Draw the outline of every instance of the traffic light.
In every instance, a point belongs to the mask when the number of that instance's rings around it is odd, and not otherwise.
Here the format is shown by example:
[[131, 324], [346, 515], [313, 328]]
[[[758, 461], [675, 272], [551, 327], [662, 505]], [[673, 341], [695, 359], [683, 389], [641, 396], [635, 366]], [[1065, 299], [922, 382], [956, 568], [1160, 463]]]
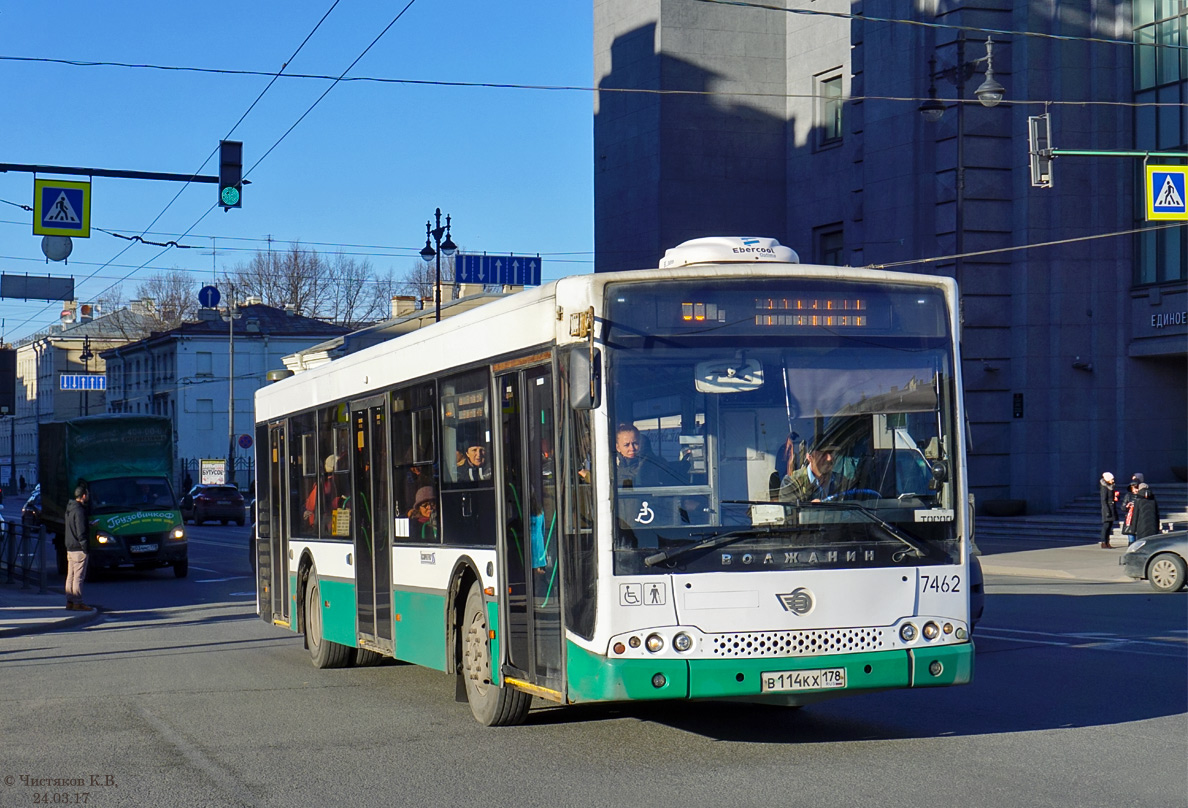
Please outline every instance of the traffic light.
[[238, 208], [242, 206], [242, 142], [222, 140], [220, 144], [219, 171], [219, 204], [226, 210], [233, 207]]
[[1049, 115], [1029, 116], [1029, 148], [1031, 183], [1032, 187], [1051, 188], [1053, 183], [1052, 178], [1051, 125]]

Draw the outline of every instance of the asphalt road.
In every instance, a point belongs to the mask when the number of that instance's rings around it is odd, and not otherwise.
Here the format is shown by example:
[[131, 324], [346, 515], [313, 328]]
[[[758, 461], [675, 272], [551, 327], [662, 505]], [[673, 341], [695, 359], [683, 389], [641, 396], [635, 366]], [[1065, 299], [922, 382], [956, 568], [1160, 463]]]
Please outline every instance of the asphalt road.
[[0, 658], [0, 807], [53, 804], [105, 806], [477, 805], [654, 806], [1159, 806], [1188, 806], [1188, 597], [1155, 594], [1144, 583], [1102, 584], [989, 576], [987, 615], [975, 636], [978, 649], [974, 684], [959, 688], [867, 694], [789, 711], [734, 703], [539, 707], [521, 728], [483, 729], [454, 698], [454, 681], [442, 673], [401, 664], [326, 672], [313, 669], [300, 638], [256, 619], [244, 528], [208, 526], [192, 530], [190, 577], [178, 581], [171, 572], [117, 573], [92, 582], [86, 598], [106, 608], [102, 620], [85, 628], [3, 640]]

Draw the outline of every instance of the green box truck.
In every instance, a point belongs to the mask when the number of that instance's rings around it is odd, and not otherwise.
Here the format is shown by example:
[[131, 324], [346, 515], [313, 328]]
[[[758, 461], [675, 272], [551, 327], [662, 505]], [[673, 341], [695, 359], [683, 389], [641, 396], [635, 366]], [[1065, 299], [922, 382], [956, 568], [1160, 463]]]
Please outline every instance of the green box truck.
[[174, 445], [172, 422], [166, 417], [128, 414], [103, 414], [41, 424], [39, 432], [39, 481], [41, 486], [42, 520], [53, 534], [59, 573], [65, 572], [64, 523], [66, 506], [78, 484], [85, 484], [89, 492], [88, 519], [90, 566], [151, 568], [171, 566], [179, 579], [188, 574], [188, 548], [182, 518], [171, 482]]

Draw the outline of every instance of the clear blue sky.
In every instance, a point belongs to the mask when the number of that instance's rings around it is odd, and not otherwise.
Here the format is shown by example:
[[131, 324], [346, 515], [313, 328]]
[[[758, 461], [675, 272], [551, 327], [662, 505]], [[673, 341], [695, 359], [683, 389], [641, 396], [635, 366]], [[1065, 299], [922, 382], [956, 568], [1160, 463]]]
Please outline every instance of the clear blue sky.
[[[68, 264], [45, 262], [30, 213], [15, 205], [33, 205], [33, 174], [0, 172], [0, 271], [9, 274], [74, 276], [78, 300], [90, 302], [116, 283], [130, 299], [140, 278], [168, 269], [185, 269], [202, 283], [265, 248], [268, 235], [281, 247], [296, 240], [330, 254], [340, 249], [400, 274], [414, 266], [425, 239], [425, 223], [437, 207], [452, 215], [453, 238], [465, 252], [542, 254], [545, 280], [593, 270], [592, 93], [586, 92], [341, 81], [260, 164], [260, 160], [331, 84], [325, 80], [281, 77], [233, 132], [232, 128], [270, 81], [269, 77], [11, 60], [15, 57], [266, 72], [278, 72], [332, 6], [335, 0], [208, 0], [202, 3], [131, 0], [0, 0], [1, 162], [216, 175], [219, 139], [243, 140], [245, 172], [250, 169], [242, 210], [210, 209], [217, 196], [216, 185], [101, 178], [92, 180], [91, 239], [76, 239]], [[427, 81], [584, 87], [592, 86], [592, 3], [551, 0], [416, 0], [346, 76]], [[395, 18], [407, 2], [340, 1], [284, 72], [339, 76]], [[61, 303], [0, 299], [5, 338], [12, 343], [57, 321]], [[96, 228], [161, 242], [177, 239], [196, 248], [167, 250], [121, 240]]]

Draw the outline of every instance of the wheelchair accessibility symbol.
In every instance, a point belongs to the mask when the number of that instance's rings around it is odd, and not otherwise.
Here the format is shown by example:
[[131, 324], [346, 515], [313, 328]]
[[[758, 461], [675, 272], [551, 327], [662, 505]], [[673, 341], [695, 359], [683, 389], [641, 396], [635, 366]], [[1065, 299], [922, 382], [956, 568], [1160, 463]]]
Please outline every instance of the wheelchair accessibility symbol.
[[639, 524], [649, 524], [655, 519], [655, 513], [649, 506], [648, 501], [643, 501], [639, 512], [634, 521]]

